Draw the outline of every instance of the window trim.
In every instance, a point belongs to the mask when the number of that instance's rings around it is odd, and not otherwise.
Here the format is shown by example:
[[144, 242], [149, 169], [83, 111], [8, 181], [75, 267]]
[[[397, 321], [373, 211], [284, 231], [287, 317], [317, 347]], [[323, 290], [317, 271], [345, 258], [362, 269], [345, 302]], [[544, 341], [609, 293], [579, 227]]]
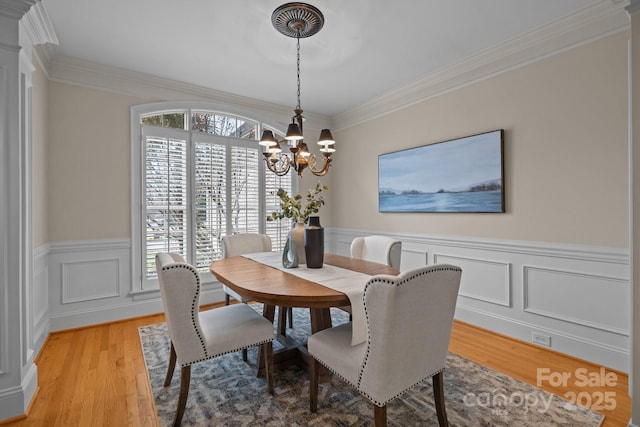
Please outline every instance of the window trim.
[[[156, 294], [159, 290], [158, 280], [146, 280], [144, 268], [146, 261], [146, 255], [143, 251], [144, 224], [142, 195], [144, 194], [144, 146], [141, 142], [143, 137], [141, 117], [152, 114], [184, 112], [190, 116], [186, 119], [188, 129], [180, 129], [166, 128], [167, 131], [175, 132], [185, 135], [190, 147], [188, 154], [188, 161], [192, 163], [193, 155], [193, 145], [191, 144], [190, 115], [191, 111], [212, 111], [248, 119], [258, 122], [258, 137], [264, 125], [284, 134], [286, 125], [278, 123], [248, 109], [240, 110], [236, 107], [224, 104], [193, 101], [168, 101], [131, 106], [130, 114], [131, 176], [131, 285], [130, 293], [135, 299], [139, 298], [144, 299], [144, 294]], [[202, 284], [215, 282], [215, 278], [208, 272], [201, 274]], [[265, 195], [263, 191], [260, 195], [260, 210], [262, 217], [266, 218], [265, 203]], [[264, 186], [264, 172], [265, 166], [263, 161], [259, 161], [260, 178], [260, 185]], [[202, 133], [206, 139], [213, 138], [229, 139], [230, 137]], [[292, 176], [292, 192], [298, 192], [298, 181]], [[260, 232], [264, 232], [265, 224], [260, 223]], [[256, 139], [256, 147], [261, 151]], [[191, 183], [189, 191], [193, 191]]]

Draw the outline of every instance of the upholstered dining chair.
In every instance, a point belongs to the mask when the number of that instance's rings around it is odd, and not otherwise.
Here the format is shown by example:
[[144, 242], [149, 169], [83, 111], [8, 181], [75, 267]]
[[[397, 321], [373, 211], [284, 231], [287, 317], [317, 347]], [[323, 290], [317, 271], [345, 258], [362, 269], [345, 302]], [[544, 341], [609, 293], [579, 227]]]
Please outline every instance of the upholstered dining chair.
[[[388, 265], [400, 270], [401, 259], [402, 241], [385, 236], [370, 235], [357, 237], [353, 239], [350, 248], [350, 253], [352, 258], [356, 258]], [[338, 307], [351, 315], [351, 306]]]
[[246, 304], [237, 304], [199, 312], [200, 278], [197, 270], [183, 259], [178, 253], [157, 253], [155, 259], [162, 300], [171, 343], [169, 364], [164, 383], [165, 388], [171, 383], [176, 363], [181, 367], [180, 389], [174, 425], [180, 425], [185, 409], [189, 391], [192, 364], [252, 346], [261, 345], [265, 356], [266, 381], [269, 393], [273, 395], [273, 373], [272, 342], [274, 335], [273, 324]]
[[[272, 242], [268, 235], [256, 233], [242, 233], [240, 234], [227, 235], [222, 238], [222, 246], [223, 258], [261, 252], [268, 252], [272, 250]], [[285, 314], [288, 314], [289, 322], [289, 326], [293, 327], [292, 308], [279, 307], [279, 315], [278, 330], [283, 336], [286, 333]], [[242, 297], [227, 286], [223, 284], [223, 290], [225, 293], [225, 305], [230, 305], [230, 296], [240, 302], [245, 303], [249, 302], [247, 299]], [[245, 348], [242, 352], [243, 361], [247, 361], [247, 351]]]
[[428, 378], [432, 378], [436, 411], [440, 427], [448, 425], [444, 400], [443, 377], [462, 270], [456, 266], [441, 264], [414, 269], [396, 276], [380, 275], [371, 277], [363, 292], [368, 334], [367, 342], [352, 347], [351, 332], [351, 322], [320, 331], [308, 338], [308, 351], [311, 356], [310, 403], [311, 412], [316, 412], [318, 401], [318, 381], [320, 364], [324, 366], [347, 382], [366, 398], [374, 404], [375, 426], [386, 426], [386, 404]]
[[[235, 234], [222, 237], [222, 254], [223, 258], [253, 253], [264, 252], [270, 252], [272, 249], [272, 243], [270, 237], [264, 234], [254, 233], [243, 233], [241, 234]], [[225, 285], [222, 286], [225, 293], [225, 305], [229, 305], [231, 296], [239, 302], [248, 302], [247, 300]]]
[[402, 241], [386, 236], [372, 235], [368, 236], [362, 236], [354, 238], [351, 244], [350, 249], [351, 257], [388, 265], [398, 269], [400, 268], [401, 259]]

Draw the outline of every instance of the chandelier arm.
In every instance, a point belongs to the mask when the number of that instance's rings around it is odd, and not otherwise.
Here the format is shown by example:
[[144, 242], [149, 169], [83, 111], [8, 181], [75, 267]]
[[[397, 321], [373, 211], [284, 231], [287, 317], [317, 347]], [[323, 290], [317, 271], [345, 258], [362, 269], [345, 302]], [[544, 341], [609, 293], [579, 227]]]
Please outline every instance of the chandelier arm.
[[[265, 157], [266, 164], [268, 169], [272, 172], [278, 176], [282, 176], [287, 174], [291, 166], [291, 162], [289, 158], [286, 154], [281, 153], [275, 158]], [[280, 168], [276, 165], [283, 165]]]
[[328, 167], [328, 163], [325, 163], [323, 168], [321, 170], [317, 170], [313, 168], [309, 167], [309, 170], [316, 176], [325, 176], [328, 172], [329, 168]]
[[332, 160], [328, 155], [324, 155], [323, 160], [323, 165], [321, 170], [316, 168], [317, 159], [314, 153], [310, 155], [308, 161], [308, 168], [314, 175], [319, 176], [323, 176], [327, 174], [329, 169], [330, 164]]
[[324, 169], [320, 171], [315, 171], [312, 169], [310, 169], [312, 173], [316, 176], [324, 176], [328, 173], [328, 169]]

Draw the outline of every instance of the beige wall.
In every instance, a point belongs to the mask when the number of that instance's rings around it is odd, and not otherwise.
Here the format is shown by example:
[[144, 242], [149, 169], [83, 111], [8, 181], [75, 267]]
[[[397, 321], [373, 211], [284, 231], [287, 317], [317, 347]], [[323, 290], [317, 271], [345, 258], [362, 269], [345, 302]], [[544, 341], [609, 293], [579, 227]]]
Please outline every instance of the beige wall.
[[[332, 188], [332, 225], [336, 227], [401, 232], [568, 243], [627, 248], [628, 241], [627, 58], [627, 42], [628, 34], [624, 33], [544, 59], [476, 83], [405, 109], [340, 132], [335, 135], [340, 144], [331, 178]], [[378, 214], [377, 187], [377, 159], [380, 154], [492, 130], [505, 128], [506, 214]], [[358, 159], [355, 166], [346, 159]]]
[[49, 241], [59, 241], [130, 237], [130, 167], [130, 109], [132, 105], [150, 102], [146, 100], [50, 81], [48, 110], [49, 120], [48, 157], [49, 179], [48, 185], [49, 197]]
[[[324, 226], [395, 232], [410, 232], [439, 235], [538, 241], [617, 247], [628, 247], [627, 34], [622, 33], [521, 67], [363, 124], [335, 133], [338, 143], [332, 170], [322, 181], [330, 185], [322, 220]], [[48, 231], [38, 235], [38, 241], [55, 241], [130, 237], [130, 106], [151, 101], [49, 81], [47, 154], [49, 219]], [[379, 154], [487, 131], [505, 128], [506, 198], [507, 213], [503, 214], [379, 214], [377, 201], [377, 158]], [[307, 172], [300, 185], [302, 193], [318, 179]]]
[[32, 135], [33, 139], [32, 154], [32, 188], [33, 244], [35, 249], [49, 241], [48, 219], [48, 190], [47, 186], [48, 176], [48, 162], [47, 133], [48, 117], [47, 111], [48, 95], [48, 80], [35, 61], [36, 67], [32, 75], [32, 110], [33, 120]]
[[[65, 241], [130, 237], [131, 198], [130, 107], [154, 101], [55, 82], [48, 82], [49, 145], [40, 151], [42, 157], [48, 157], [49, 179], [47, 189], [49, 196], [49, 241]], [[319, 181], [328, 182], [327, 178], [319, 178], [307, 171], [299, 181], [299, 190], [303, 195]], [[305, 134], [311, 142], [311, 149], [322, 159], [316, 144], [320, 131], [305, 128]], [[325, 207], [321, 212], [323, 222], [330, 223], [330, 213]]]

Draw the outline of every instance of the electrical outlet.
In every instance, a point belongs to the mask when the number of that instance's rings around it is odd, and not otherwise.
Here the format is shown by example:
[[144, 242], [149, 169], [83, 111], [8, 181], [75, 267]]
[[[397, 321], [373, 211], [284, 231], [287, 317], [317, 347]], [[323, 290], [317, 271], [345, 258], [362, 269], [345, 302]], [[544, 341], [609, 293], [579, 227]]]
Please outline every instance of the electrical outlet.
[[531, 338], [533, 343], [549, 347], [551, 347], [551, 337], [548, 335], [543, 334], [535, 332], [532, 332], [532, 338]]

